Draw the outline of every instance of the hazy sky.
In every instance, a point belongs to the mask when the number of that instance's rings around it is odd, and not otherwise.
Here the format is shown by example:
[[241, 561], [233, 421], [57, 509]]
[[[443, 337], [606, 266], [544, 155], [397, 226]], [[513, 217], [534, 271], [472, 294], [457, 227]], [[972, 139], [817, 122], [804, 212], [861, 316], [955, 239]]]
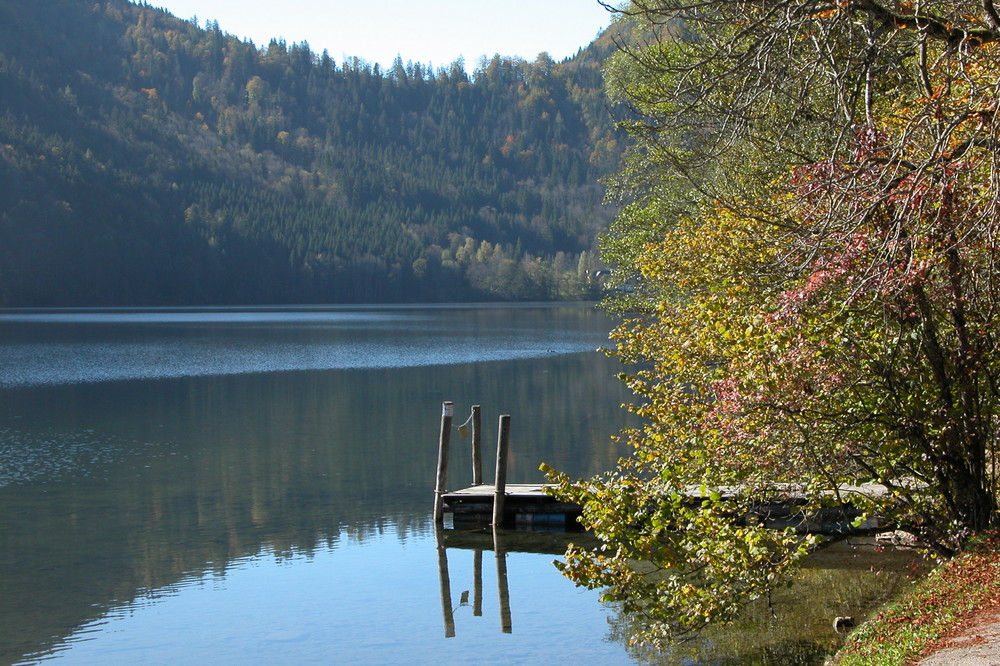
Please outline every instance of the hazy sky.
[[481, 56], [497, 54], [534, 59], [539, 52], [547, 51], [556, 61], [568, 57], [587, 44], [610, 22], [611, 15], [595, 0], [151, 0], [149, 4], [162, 7], [180, 18], [189, 19], [196, 16], [202, 26], [209, 20], [217, 20], [222, 31], [253, 40], [257, 46], [265, 45], [274, 37], [284, 38], [289, 44], [307, 40], [313, 52], [320, 53], [325, 48], [339, 64], [346, 56], [356, 56], [385, 67], [399, 54], [403, 59], [442, 67], [462, 56], [471, 70]]

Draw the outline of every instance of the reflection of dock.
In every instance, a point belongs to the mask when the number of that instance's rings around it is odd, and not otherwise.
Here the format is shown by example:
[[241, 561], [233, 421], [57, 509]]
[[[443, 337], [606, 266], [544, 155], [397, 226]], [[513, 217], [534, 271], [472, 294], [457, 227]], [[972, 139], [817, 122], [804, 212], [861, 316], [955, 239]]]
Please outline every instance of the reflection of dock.
[[[562, 556], [570, 542], [583, 547], [591, 548], [598, 547], [601, 542], [592, 533], [582, 531], [571, 533], [559, 531], [517, 530], [505, 530], [497, 534], [502, 540], [502, 549], [508, 553], [529, 553]], [[495, 537], [492, 530], [488, 528], [476, 530], [443, 529], [438, 530], [439, 542], [450, 550], [479, 551], [493, 550], [495, 546]]]
[[[501, 631], [508, 634], [513, 632], [506, 556], [507, 552], [504, 548], [500, 534], [494, 530], [492, 537], [492, 546], [495, 556]], [[456, 631], [450, 577], [447, 555], [447, 547], [442, 532], [437, 530], [437, 549], [443, 619], [446, 638], [455, 637]], [[473, 571], [474, 578], [472, 607], [474, 617], [481, 617], [483, 613], [483, 548], [476, 548], [474, 552]], [[464, 591], [461, 596], [460, 605], [468, 605], [468, 591]]]
[[[446, 638], [454, 637], [456, 633], [455, 611], [459, 608], [471, 605], [473, 617], [483, 617], [483, 553], [490, 550], [494, 551], [501, 632], [513, 634], [513, 628], [508, 581], [507, 554], [512, 552], [560, 555], [565, 553], [571, 535], [561, 532], [480, 530], [446, 530], [438, 528], [436, 532], [436, 540], [442, 611]], [[460, 592], [458, 606], [454, 604], [448, 558], [448, 550], [473, 551], [473, 586], [471, 603], [468, 590]], [[572, 535], [572, 542], [585, 547], [597, 547], [597, 538], [588, 533], [578, 532]]]

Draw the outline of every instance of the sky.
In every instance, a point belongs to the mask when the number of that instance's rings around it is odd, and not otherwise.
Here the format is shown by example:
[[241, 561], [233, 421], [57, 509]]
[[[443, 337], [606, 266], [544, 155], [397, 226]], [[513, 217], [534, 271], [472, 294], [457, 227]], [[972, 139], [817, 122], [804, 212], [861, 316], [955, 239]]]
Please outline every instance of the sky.
[[162, 7], [179, 18], [188, 19], [197, 17], [202, 27], [209, 20], [217, 20], [222, 31], [252, 40], [258, 47], [264, 46], [273, 38], [282, 38], [289, 44], [306, 41], [316, 54], [326, 49], [339, 65], [348, 56], [356, 56], [384, 68], [390, 66], [398, 54], [404, 60], [444, 67], [463, 56], [468, 70], [474, 69], [480, 57], [493, 55], [516, 56], [532, 61], [543, 50], [557, 61], [575, 54], [578, 49], [589, 44], [600, 31], [610, 23], [611, 15], [595, 0], [150, 0], [149, 4]]

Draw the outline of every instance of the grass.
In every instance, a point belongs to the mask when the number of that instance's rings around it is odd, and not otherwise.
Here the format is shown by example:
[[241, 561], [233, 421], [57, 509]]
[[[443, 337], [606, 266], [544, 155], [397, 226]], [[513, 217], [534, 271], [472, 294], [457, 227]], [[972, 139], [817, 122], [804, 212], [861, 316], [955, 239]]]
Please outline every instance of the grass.
[[900, 599], [889, 605], [855, 631], [844, 646], [829, 663], [836, 666], [904, 666], [912, 664], [938, 647], [951, 634], [976, 617], [988, 612], [1000, 610], [1000, 533], [994, 532], [979, 537], [959, 556], [939, 566]]

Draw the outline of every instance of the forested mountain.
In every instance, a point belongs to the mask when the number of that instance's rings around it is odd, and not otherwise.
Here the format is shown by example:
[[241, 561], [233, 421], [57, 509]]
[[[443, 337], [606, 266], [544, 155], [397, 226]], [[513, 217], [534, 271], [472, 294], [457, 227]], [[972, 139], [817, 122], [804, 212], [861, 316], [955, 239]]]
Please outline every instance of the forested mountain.
[[203, 26], [127, 0], [0, 0], [0, 306], [268, 303], [573, 298], [588, 295], [597, 264], [593, 239], [609, 220], [599, 179], [615, 170], [624, 146], [604, 102], [600, 69], [611, 42], [606, 36], [563, 63], [541, 55], [533, 62], [494, 56], [469, 75], [461, 62], [439, 69], [398, 59], [387, 72], [357, 59], [339, 63], [302, 45], [274, 41], [262, 47], [234, 38], [212, 21]]

